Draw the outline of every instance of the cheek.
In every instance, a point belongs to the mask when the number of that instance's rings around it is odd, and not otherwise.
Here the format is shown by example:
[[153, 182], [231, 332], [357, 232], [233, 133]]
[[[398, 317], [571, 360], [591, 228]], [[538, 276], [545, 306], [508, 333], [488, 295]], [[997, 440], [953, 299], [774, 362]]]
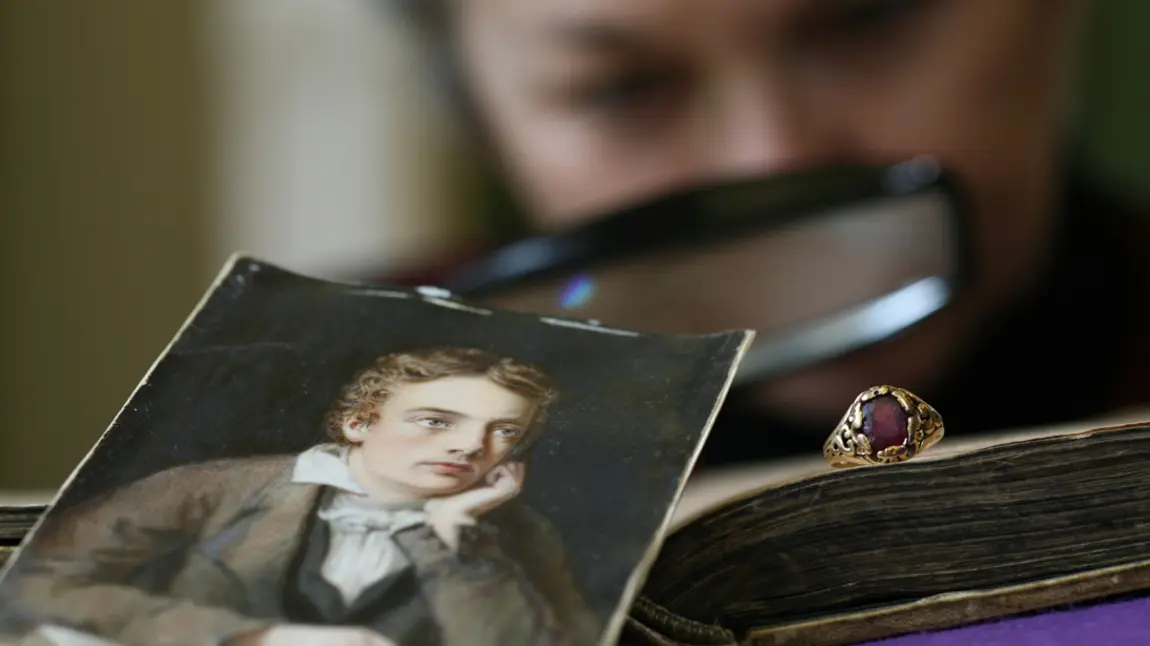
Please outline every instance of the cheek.
[[426, 445], [426, 439], [415, 434], [402, 432], [393, 432], [386, 434], [369, 434], [364, 443], [365, 453], [369, 456], [373, 464], [389, 464], [403, 462], [417, 459], [421, 448]]
[[1013, 169], [1017, 159], [1032, 158], [1048, 151], [1057, 116], [1057, 57], [1048, 28], [1032, 24], [1036, 16], [1029, 3], [1015, 3], [998, 11], [985, 0], [963, 0], [937, 19], [954, 23], [934, 26], [931, 37], [911, 51], [917, 55], [888, 73], [854, 82], [842, 101], [851, 119], [851, 132], [864, 155], [889, 162], [892, 157], [928, 152], [950, 158], [953, 164], [980, 164]]
[[488, 453], [488, 461], [493, 465], [503, 461], [514, 449], [517, 443], [497, 440], [492, 443], [492, 445]]
[[527, 106], [508, 106], [506, 113], [515, 115], [506, 121], [498, 119], [502, 126], [497, 132], [506, 164], [516, 186], [543, 227], [569, 226], [600, 212], [650, 195], [659, 190], [684, 180], [688, 172], [689, 155], [675, 153], [677, 136], [671, 132], [654, 142], [632, 144], [619, 137], [608, 137], [591, 123], [574, 117], [533, 111]]
[[1029, 3], [988, 8], [986, 0], [970, 0], [970, 6], [956, 5], [955, 18], [959, 22], [946, 33], [982, 33], [982, 38], [937, 44], [903, 76], [888, 79], [864, 100], [854, 101], [852, 133], [865, 161], [884, 161], [930, 152], [960, 175], [970, 192], [973, 231], [981, 268], [988, 280], [981, 287], [1001, 294], [1028, 279], [1039, 265], [1047, 248], [1062, 121], [1061, 53], [1055, 40], [1055, 26], [1037, 18]]

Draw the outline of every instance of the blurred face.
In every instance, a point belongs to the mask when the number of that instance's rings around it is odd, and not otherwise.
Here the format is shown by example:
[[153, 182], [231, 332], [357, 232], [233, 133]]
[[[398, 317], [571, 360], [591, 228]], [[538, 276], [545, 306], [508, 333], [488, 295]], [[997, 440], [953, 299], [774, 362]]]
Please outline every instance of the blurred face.
[[[762, 402], [796, 416], [822, 420], [837, 416], [856, 393], [871, 384], [893, 382], [914, 389], [928, 388], [959, 353], [981, 321], [1016, 298], [1037, 276], [1048, 253], [1060, 138], [1066, 111], [1064, 81], [1081, 3], [1070, 0], [471, 0], [456, 3], [465, 70], [484, 123], [541, 230], [577, 225], [607, 209], [685, 185], [837, 162], [890, 163], [929, 153], [959, 174], [973, 195], [972, 225], [981, 273], [963, 302], [895, 340], [766, 386], [759, 395]], [[788, 272], [775, 268], [761, 280], [786, 282]], [[786, 308], [786, 301], [754, 306]]]
[[423, 499], [453, 494], [471, 488], [507, 456], [524, 435], [537, 412], [534, 402], [481, 376], [443, 378], [429, 382], [398, 385], [378, 410], [379, 419], [368, 425], [352, 420], [345, 425], [344, 434], [354, 446], [350, 459], [353, 474], [358, 482], [368, 493], [384, 499]]

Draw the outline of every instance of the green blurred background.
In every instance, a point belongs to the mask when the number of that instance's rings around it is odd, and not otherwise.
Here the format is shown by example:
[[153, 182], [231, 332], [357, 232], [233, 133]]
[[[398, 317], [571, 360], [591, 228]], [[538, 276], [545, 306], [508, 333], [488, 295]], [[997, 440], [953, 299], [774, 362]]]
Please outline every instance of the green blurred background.
[[1087, 162], [1106, 181], [1142, 200], [1150, 200], [1150, 67], [1150, 3], [1139, 0], [1103, 0], [1097, 3], [1097, 21], [1092, 36], [1086, 70], [1084, 106], [1083, 153]]

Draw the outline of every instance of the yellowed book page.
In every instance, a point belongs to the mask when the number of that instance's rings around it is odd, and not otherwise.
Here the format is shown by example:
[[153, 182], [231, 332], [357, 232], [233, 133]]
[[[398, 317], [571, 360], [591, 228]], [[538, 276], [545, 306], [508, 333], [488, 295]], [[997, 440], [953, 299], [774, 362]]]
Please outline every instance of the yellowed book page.
[[[681, 527], [716, 506], [738, 499], [753, 491], [826, 473], [832, 470], [823, 459], [820, 452], [813, 455], [725, 468], [692, 476], [685, 489], [672, 521], [672, 530]], [[940, 459], [995, 445], [1087, 431], [1106, 427], [1150, 421], [1150, 407], [1143, 407], [1089, 420], [1050, 427], [1007, 430], [968, 437], [948, 437], [916, 460], [923, 461]]]

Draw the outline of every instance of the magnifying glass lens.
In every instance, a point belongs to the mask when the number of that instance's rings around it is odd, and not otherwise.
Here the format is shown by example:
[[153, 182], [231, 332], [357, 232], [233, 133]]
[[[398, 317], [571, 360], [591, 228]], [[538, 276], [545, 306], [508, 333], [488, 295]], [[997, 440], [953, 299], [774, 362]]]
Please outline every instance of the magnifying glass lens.
[[781, 228], [698, 247], [645, 253], [488, 293], [482, 300], [492, 305], [535, 313], [593, 319], [610, 326], [664, 333], [705, 333], [738, 328], [756, 329], [759, 343], [769, 342], [773, 336], [865, 305], [925, 278], [955, 276], [959, 261], [950, 204], [942, 193], [926, 193], [900, 197], [885, 197], [813, 215]]

